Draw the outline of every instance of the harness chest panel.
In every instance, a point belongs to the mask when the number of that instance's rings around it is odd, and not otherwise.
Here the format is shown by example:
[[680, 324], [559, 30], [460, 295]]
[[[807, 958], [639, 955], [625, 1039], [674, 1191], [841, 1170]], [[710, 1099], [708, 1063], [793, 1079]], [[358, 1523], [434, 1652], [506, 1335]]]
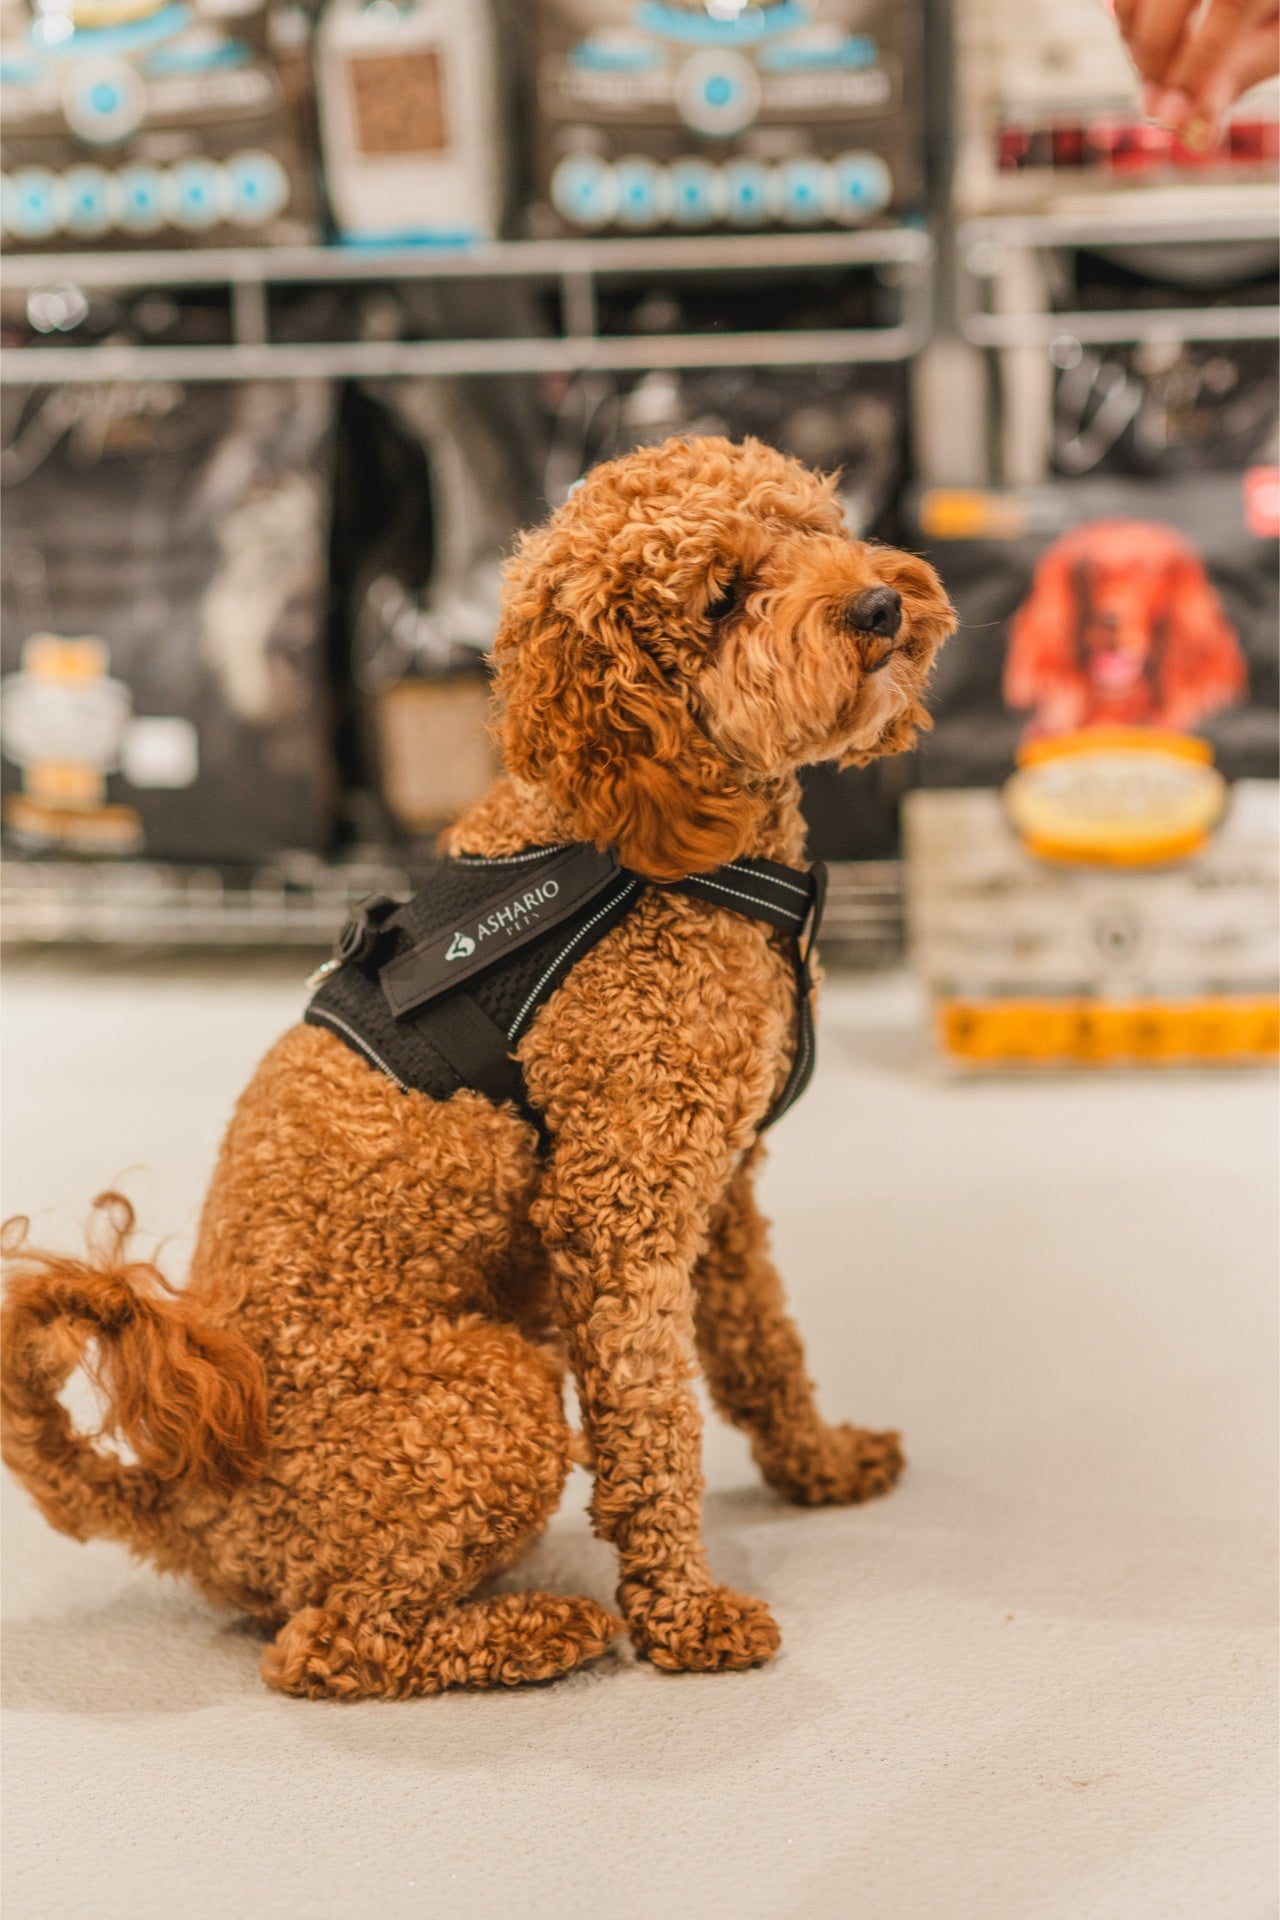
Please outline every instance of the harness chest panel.
[[[380, 898], [366, 902], [350, 917], [303, 1018], [326, 1028], [400, 1086], [443, 1100], [467, 1086], [498, 1100], [511, 1100], [543, 1134], [542, 1118], [529, 1103], [514, 1048], [538, 1011], [574, 964], [632, 909], [651, 882], [622, 868], [616, 855], [587, 846], [537, 848], [496, 858], [464, 856], [439, 861], [422, 889], [404, 904]], [[807, 960], [820, 915], [824, 870], [806, 872], [763, 861], [743, 860], [671, 887], [776, 927], [788, 935], [797, 982], [797, 1040], [789, 1082], [764, 1125], [769, 1125], [799, 1097], [811, 1074], [814, 1054]], [[799, 943], [807, 923], [808, 946]]]

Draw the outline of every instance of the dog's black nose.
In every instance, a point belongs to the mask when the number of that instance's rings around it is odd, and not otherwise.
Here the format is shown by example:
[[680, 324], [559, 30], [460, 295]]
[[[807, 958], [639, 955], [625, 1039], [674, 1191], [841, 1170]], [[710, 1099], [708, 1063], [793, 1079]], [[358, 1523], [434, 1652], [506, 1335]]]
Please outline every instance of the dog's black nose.
[[855, 597], [846, 606], [845, 617], [849, 626], [857, 630], [892, 639], [897, 633], [901, 624], [902, 602], [900, 594], [888, 586], [877, 586]]

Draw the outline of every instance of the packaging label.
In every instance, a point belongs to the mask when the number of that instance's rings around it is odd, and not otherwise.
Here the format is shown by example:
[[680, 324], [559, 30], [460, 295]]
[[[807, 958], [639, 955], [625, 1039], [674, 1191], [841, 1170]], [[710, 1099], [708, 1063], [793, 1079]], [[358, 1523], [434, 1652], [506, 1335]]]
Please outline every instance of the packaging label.
[[1209, 744], [1193, 737], [1127, 729], [1098, 729], [1024, 746], [1019, 755], [1019, 771], [1004, 785], [1004, 803], [1030, 852], [1044, 859], [1140, 867], [1186, 857], [1202, 848], [1227, 805], [1227, 785], [1214, 767]]

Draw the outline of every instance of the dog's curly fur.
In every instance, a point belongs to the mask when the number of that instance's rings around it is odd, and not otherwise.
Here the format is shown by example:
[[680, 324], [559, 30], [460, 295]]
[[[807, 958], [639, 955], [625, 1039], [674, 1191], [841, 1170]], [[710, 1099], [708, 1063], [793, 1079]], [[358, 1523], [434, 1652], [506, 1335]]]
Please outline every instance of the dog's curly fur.
[[[178, 1296], [126, 1253], [127, 1206], [104, 1196], [107, 1237], [86, 1262], [25, 1250], [14, 1228], [3, 1376], [4, 1454], [54, 1525], [79, 1537], [109, 1535], [274, 1629], [263, 1675], [284, 1693], [332, 1697], [399, 1696], [552, 1677], [599, 1655], [623, 1623], [588, 1599], [479, 1590], [545, 1526], [576, 1451], [561, 1403], [561, 1354], [573, 1367], [594, 1474], [593, 1521], [620, 1557], [618, 1605], [637, 1648], [668, 1670], [744, 1668], [773, 1654], [779, 1633], [764, 1603], [715, 1584], [700, 1539], [700, 1417], [689, 1385], [695, 1349], [718, 1407], [749, 1433], [764, 1478], [799, 1503], [852, 1502], [886, 1491], [902, 1465], [896, 1436], [821, 1421], [752, 1196], [759, 1125], [788, 1074], [795, 1020], [793, 976], [781, 938], [756, 922], [656, 888], [567, 977], [520, 1043], [521, 1065], [552, 1136], [547, 1157], [517, 1111], [463, 1091], [444, 1103], [401, 1091], [325, 1030], [298, 1025], [271, 1050], [236, 1108], [213, 1177], [188, 1287]], [[750, 854], [794, 863], [803, 856], [795, 768], [820, 759], [862, 760], [905, 747], [924, 718], [918, 695], [953, 615], [934, 574], [921, 560], [847, 537], [831, 484], [760, 444], [701, 439], [645, 450], [598, 469], [511, 561], [496, 656], [506, 774], [448, 836], [450, 851], [489, 854], [577, 839], [615, 846], [633, 869], [664, 880]], [[73, 1431], [56, 1395], [68, 1374], [95, 1351], [111, 1427], [134, 1453], [130, 1464]], [[856, 626], [856, 600], [877, 584], [901, 593], [902, 629], [890, 640]]]

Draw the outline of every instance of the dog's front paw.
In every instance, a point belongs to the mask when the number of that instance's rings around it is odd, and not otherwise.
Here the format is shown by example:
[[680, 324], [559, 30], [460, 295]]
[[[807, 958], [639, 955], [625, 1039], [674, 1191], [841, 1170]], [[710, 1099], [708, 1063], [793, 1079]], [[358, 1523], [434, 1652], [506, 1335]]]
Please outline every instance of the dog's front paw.
[[657, 1666], [669, 1671], [698, 1671], [744, 1670], [771, 1659], [780, 1645], [780, 1633], [765, 1603], [722, 1586], [648, 1594], [627, 1608], [629, 1630], [636, 1648]]
[[765, 1480], [786, 1498], [800, 1505], [854, 1504], [888, 1493], [903, 1470], [905, 1462], [897, 1432], [876, 1432], [843, 1425], [824, 1429], [819, 1441], [784, 1454], [771, 1454], [760, 1461]]

